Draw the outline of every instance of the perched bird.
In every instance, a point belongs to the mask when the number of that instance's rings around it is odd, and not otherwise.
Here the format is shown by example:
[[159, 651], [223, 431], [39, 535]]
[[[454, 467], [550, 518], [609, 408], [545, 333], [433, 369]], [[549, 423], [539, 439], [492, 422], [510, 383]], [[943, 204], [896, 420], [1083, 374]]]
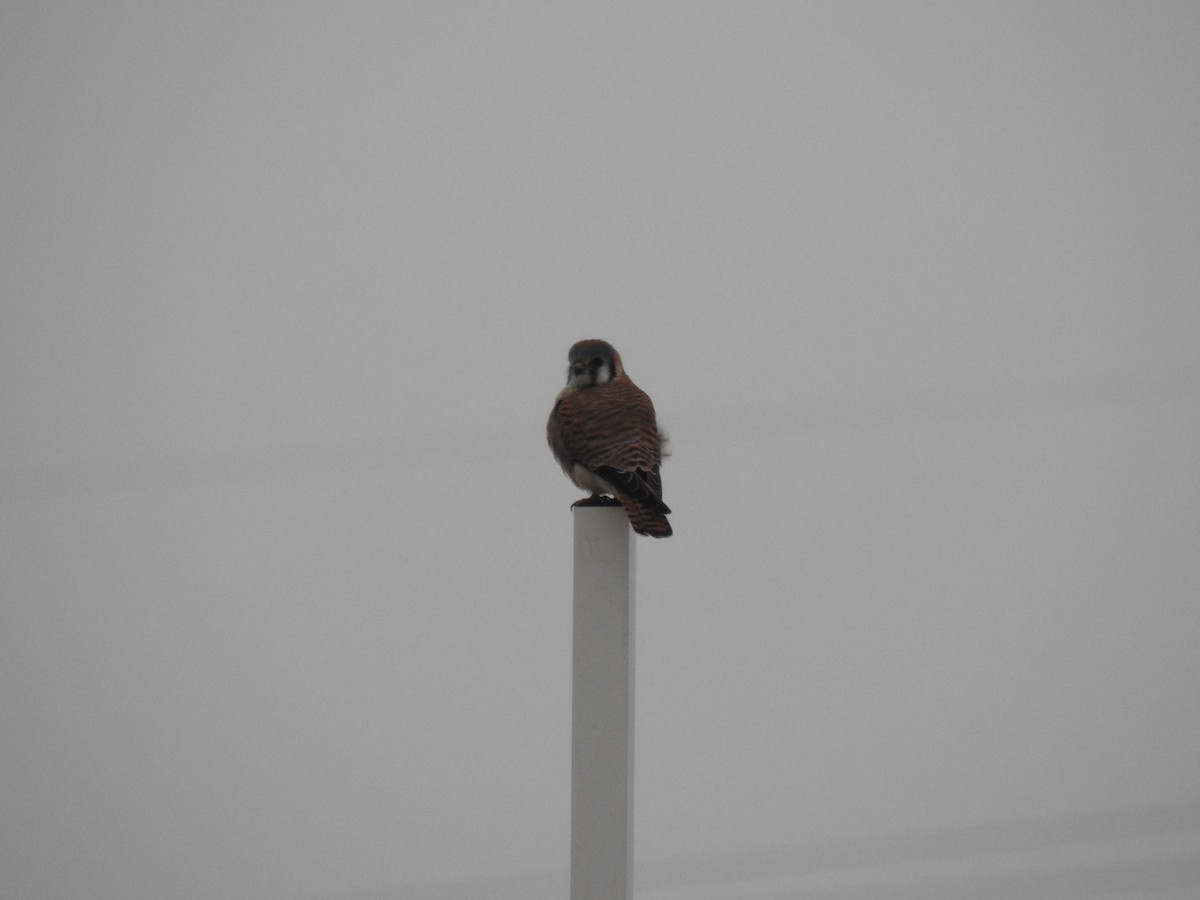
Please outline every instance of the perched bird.
[[669, 537], [673, 531], [666, 516], [672, 511], [663, 501], [660, 468], [665, 438], [657, 427], [654, 407], [649, 397], [633, 383], [625, 372], [619, 353], [603, 340], [583, 340], [570, 348], [567, 383], [558, 395], [547, 425], [547, 439], [553, 454], [570, 480], [592, 495], [572, 505], [602, 505], [618, 502], [624, 507], [634, 532], [655, 537]]

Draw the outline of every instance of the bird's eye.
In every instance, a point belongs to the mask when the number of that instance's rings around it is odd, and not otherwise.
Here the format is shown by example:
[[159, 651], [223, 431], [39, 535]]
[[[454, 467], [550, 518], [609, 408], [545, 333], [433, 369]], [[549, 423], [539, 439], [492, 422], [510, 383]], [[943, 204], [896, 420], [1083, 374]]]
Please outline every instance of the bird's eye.
[[590, 361], [590, 365], [595, 368], [599, 368], [604, 362], [602, 358], [597, 356], [598, 357], [593, 357]]

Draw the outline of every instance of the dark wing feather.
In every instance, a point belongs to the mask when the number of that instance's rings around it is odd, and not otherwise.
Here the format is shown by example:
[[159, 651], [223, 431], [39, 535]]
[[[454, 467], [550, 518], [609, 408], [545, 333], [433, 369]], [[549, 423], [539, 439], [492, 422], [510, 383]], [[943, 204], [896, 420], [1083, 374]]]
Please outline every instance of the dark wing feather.
[[669, 515], [671, 511], [662, 499], [661, 477], [659, 468], [656, 464], [651, 471], [637, 469], [626, 472], [606, 466], [591, 468], [593, 472], [623, 492], [651, 507], [654, 511]]

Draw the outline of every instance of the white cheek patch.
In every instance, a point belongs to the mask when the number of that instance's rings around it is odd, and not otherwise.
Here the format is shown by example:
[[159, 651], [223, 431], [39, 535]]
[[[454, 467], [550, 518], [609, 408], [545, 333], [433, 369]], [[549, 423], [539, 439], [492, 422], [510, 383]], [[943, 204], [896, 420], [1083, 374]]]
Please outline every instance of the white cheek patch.
[[598, 384], [608, 383], [611, 379], [611, 371], [608, 364], [604, 363], [596, 370], [596, 380]]

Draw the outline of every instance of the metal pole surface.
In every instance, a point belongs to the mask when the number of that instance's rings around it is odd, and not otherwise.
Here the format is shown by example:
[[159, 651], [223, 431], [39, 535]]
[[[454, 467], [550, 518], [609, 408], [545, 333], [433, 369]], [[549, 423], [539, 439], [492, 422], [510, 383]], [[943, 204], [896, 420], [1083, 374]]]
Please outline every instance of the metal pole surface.
[[632, 893], [632, 822], [633, 778], [635, 555], [634, 535], [622, 507], [575, 507], [574, 512], [574, 574], [571, 838], [571, 900], [630, 900]]

